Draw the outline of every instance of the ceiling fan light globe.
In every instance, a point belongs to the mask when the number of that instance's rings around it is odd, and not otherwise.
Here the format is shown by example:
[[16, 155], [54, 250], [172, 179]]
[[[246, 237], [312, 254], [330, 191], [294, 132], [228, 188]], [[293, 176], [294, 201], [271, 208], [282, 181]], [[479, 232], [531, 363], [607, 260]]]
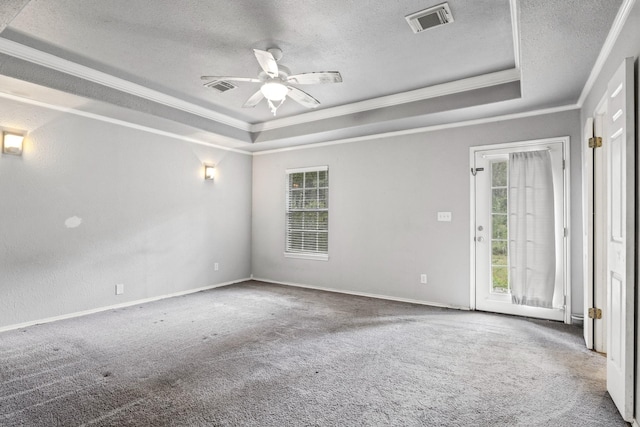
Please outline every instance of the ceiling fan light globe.
[[282, 101], [286, 96], [289, 90], [284, 84], [277, 82], [268, 82], [263, 85], [260, 89], [262, 93], [268, 100], [275, 101]]

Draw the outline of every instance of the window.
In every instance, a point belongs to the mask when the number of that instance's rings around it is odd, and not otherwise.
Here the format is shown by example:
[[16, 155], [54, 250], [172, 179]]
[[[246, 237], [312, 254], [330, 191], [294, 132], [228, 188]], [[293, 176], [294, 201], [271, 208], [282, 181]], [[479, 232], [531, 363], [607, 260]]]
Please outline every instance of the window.
[[507, 210], [508, 202], [508, 160], [497, 160], [491, 162], [491, 191], [492, 205], [491, 214], [492, 219], [491, 244], [492, 254], [491, 258], [492, 278], [492, 292], [503, 293], [509, 293], [510, 289], [509, 285], [508, 268], [508, 214]]
[[317, 167], [287, 170], [286, 227], [286, 249], [285, 256], [309, 259], [328, 260], [328, 193], [329, 189], [328, 166]]

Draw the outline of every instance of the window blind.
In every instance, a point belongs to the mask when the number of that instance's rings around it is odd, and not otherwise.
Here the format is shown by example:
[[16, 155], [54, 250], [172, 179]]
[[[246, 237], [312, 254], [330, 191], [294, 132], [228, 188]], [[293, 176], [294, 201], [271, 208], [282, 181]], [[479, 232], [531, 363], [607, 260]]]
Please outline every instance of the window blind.
[[329, 175], [328, 166], [287, 170], [286, 230], [286, 252], [301, 254], [328, 254], [328, 205]]

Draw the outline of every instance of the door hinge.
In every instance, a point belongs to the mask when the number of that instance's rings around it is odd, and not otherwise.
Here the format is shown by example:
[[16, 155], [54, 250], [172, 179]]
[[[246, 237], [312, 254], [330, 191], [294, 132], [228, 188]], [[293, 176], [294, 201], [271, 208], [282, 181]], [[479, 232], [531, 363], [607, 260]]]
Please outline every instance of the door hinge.
[[564, 158], [562, 161], [562, 169], [565, 170], [566, 168], [566, 164]]
[[602, 147], [602, 137], [591, 137], [593, 138], [589, 138], [589, 148], [597, 148]]
[[568, 228], [565, 227], [564, 230], [564, 237], [568, 237], [569, 231], [568, 233]]
[[591, 319], [601, 319], [602, 317], [602, 310], [598, 308], [589, 308], [588, 313], [588, 317]]

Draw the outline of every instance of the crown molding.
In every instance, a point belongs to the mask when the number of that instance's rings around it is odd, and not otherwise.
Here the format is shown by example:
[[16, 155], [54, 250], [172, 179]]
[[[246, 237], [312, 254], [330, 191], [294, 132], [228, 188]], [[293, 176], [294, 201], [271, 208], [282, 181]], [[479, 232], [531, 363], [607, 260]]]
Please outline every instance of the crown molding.
[[283, 152], [317, 148], [378, 139], [430, 132], [469, 126], [485, 124], [502, 121], [519, 119], [549, 114], [553, 114], [568, 111], [577, 110], [581, 107], [575, 104], [566, 105], [542, 109], [482, 118], [444, 124], [421, 127], [381, 133], [334, 140], [280, 148], [257, 151], [252, 152], [254, 156], [266, 155]]
[[281, 119], [272, 120], [267, 122], [251, 124], [174, 97], [146, 87], [38, 50], [4, 38], [0, 37], [0, 52], [4, 54], [77, 77], [167, 106], [249, 132], [258, 132], [342, 116], [375, 109], [388, 107], [506, 83], [521, 79], [520, 69], [516, 68], [454, 81], [405, 92], [306, 113]]
[[[205, 146], [246, 155], [253, 155], [253, 153], [248, 151], [224, 146], [182, 135], [131, 122], [113, 118], [106, 116], [59, 105], [49, 103], [6, 93], [0, 91], [0, 99], [6, 99], [51, 110], [75, 115], [141, 131]], [[216, 138], [220, 141], [232, 144], [243, 143], [245, 142], [216, 134]]]
[[255, 124], [251, 126], [251, 132], [259, 132], [326, 119], [353, 114], [365, 111], [393, 106], [472, 90], [498, 85], [520, 80], [521, 74], [519, 69], [515, 68], [445, 83], [414, 90], [366, 100], [340, 106], [323, 109], [285, 118]]
[[599, 54], [577, 102], [578, 106], [582, 107], [586, 99], [594, 85], [597, 78], [601, 72], [627, 20], [635, 4], [636, 0], [624, 0], [614, 20], [614, 22]]
[[[0, 91], [0, 99], [6, 99], [52, 110], [71, 114], [146, 132], [187, 142], [251, 156], [257, 156], [304, 149], [309, 149], [342, 144], [422, 133], [490, 123], [499, 121], [519, 119], [534, 116], [557, 113], [579, 109], [578, 104], [573, 104], [518, 113], [508, 114], [464, 121], [401, 130], [376, 134], [331, 140], [302, 145], [271, 149], [251, 151], [228, 147], [186, 136], [130, 122], [72, 108], [40, 101]], [[244, 143], [236, 139], [215, 135], [221, 142], [236, 143]]]
[[0, 37], [0, 53], [4, 54], [77, 77], [161, 104], [169, 107], [177, 109], [245, 131], [249, 131], [251, 127], [248, 123], [174, 97], [146, 87], [111, 75], [32, 48], [10, 40]]

